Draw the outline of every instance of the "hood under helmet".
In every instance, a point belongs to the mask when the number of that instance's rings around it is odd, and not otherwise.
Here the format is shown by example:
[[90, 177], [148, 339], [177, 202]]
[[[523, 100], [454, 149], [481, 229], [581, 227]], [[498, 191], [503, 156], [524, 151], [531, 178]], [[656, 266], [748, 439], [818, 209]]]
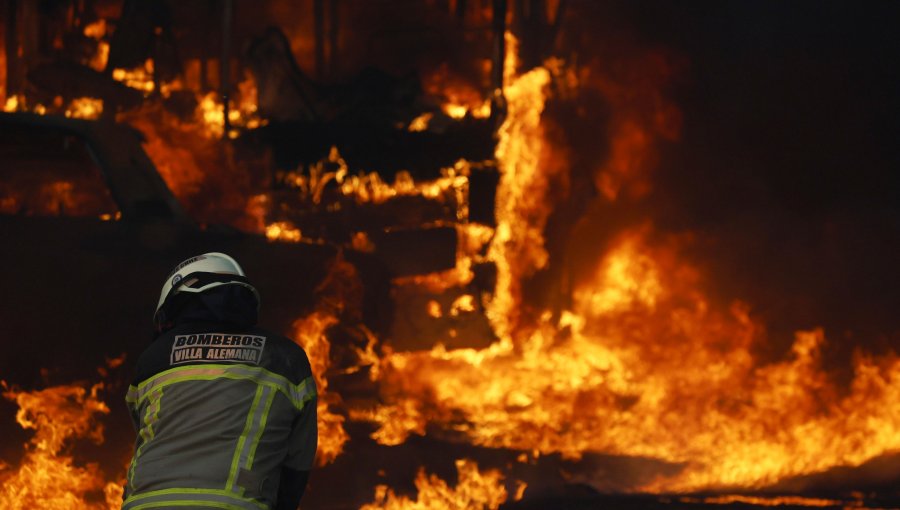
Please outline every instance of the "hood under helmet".
[[190, 258], [178, 264], [168, 276], [163, 286], [153, 320], [157, 335], [173, 327], [181, 303], [190, 295], [197, 295], [228, 286], [240, 286], [250, 291], [258, 311], [260, 300], [258, 291], [251, 285], [237, 261], [224, 253], [210, 252]]

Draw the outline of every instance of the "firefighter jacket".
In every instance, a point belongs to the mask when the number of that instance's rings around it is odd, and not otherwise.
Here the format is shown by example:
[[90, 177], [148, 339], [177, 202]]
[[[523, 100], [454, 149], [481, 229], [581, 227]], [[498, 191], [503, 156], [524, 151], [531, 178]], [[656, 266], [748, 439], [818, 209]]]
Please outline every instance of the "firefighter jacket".
[[135, 450], [127, 475], [123, 510], [158, 508], [216, 508], [265, 510], [275, 507], [282, 467], [304, 472], [311, 469], [316, 449], [316, 390], [307, 356], [300, 347], [288, 339], [251, 326], [238, 326], [232, 323], [190, 321], [176, 326], [156, 339], [138, 360], [135, 381], [129, 388], [126, 401], [137, 430]]

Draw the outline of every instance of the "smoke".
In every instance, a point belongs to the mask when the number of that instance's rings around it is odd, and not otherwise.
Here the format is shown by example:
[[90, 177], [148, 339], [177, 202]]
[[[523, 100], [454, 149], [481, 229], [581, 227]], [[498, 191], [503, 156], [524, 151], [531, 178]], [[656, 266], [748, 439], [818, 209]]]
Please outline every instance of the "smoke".
[[555, 48], [577, 72], [575, 95], [556, 94], [545, 110], [544, 121], [553, 144], [568, 157], [570, 169], [546, 233], [551, 268], [530, 282], [530, 300], [566, 303], [570, 282], [585, 278], [619, 232], [641, 224], [651, 224], [657, 241], [678, 238], [684, 254], [703, 268], [711, 296], [722, 304], [738, 298], [750, 304], [752, 316], [767, 326], [768, 343], [760, 354], [775, 360], [788, 352], [795, 330], [822, 326], [830, 340], [824, 356], [839, 377], [847, 377], [846, 362], [855, 348], [881, 353], [896, 343], [900, 330], [894, 310], [900, 301], [900, 272], [892, 259], [898, 248], [900, 180], [893, 170], [900, 159], [892, 141], [900, 130], [885, 108], [898, 104], [897, 70], [887, 64], [900, 46], [886, 19], [897, 19], [895, 5], [860, 12], [836, 7], [808, 10], [804, 6], [651, 4], [572, 2]]

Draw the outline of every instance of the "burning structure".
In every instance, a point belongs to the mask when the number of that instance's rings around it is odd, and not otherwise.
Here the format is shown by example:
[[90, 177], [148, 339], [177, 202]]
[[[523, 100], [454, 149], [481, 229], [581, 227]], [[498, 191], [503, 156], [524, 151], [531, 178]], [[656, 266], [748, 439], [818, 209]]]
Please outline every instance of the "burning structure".
[[[114, 508], [131, 434], [116, 392], [127, 377], [119, 367], [144, 347], [135, 336], [164, 268], [203, 246], [230, 247], [263, 279], [262, 297], [279, 303], [266, 319], [300, 343], [311, 357], [319, 389], [320, 469], [314, 476], [303, 508], [569, 508], [682, 506], [895, 507], [900, 503], [900, 361], [897, 357], [897, 186], [888, 134], [897, 126], [858, 97], [896, 105], [896, 77], [880, 59], [860, 57], [870, 48], [896, 48], [896, 8], [876, 12], [704, 4], [699, 14], [678, 6], [541, 0], [357, 2], [253, 2], [4, 1], [3, 164], [0, 203], [4, 239], [29, 239], [4, 251], [9, 287], [33, 289], [4, 299], [3, 332], [14, 354], [1, 364], [9, 442], [0, 453], [0, 500], [5, 508]], [[811, 41], [819, 32], [847, 38], [841, 49]], [[845, 14], [866, 28], [865, 35], [838, 22]], [[64, 289], [89, 290], [90, 302], [78, 301]], [[42, 324], [49, 302], [59, 315], [53, 324]], [[37, 270], [53, 285], [33, 290]]]

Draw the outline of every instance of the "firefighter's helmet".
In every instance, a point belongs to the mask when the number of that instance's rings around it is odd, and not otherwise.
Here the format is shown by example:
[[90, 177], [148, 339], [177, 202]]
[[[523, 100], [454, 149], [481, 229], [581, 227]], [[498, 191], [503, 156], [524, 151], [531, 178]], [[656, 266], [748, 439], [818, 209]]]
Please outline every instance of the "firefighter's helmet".
[[241, 266], [231, 256], [218, 252], [210, 252], [190, 258], [177, 265], [167, 278], [162, 289], [154, 317], [154, 321], [157, 331], [161, 331], [167, 321], [167, 307], [179, 293], [199, 294], [221, 286], [230, 285], [237, 285], [247, 288], [255, 298], [258, 307], [259, 301], [259, 293], [247, 279]]

